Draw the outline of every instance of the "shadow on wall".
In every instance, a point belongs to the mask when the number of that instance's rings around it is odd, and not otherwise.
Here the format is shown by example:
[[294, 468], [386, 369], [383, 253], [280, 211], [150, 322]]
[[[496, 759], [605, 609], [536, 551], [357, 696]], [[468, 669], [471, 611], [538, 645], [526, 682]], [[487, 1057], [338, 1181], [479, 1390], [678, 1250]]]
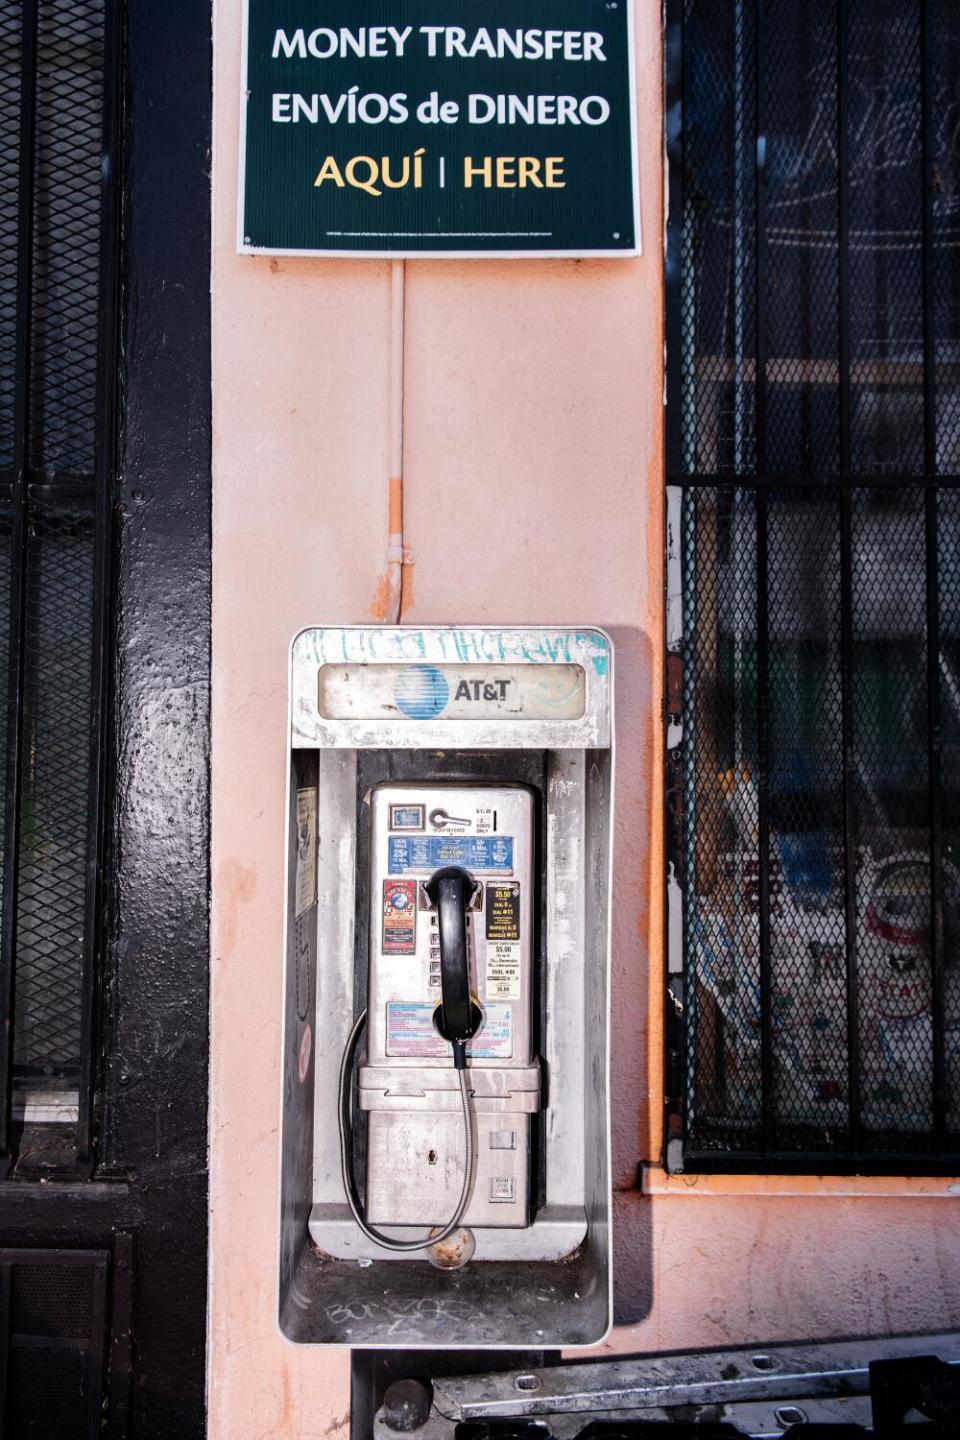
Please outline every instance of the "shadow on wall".
[[635, 1326], [647, 1319], [653, 1307], [653, 1270], [652, 1221], [650, 1201], [636, 1192], [615, 1191], [613, 1198], [613, 1322], [615, 1326]]
[[648, 1205], [636, 1191], [640, 1159], [648, 1157], [651, 1107], [659, 1102], [659, 1089], [651, 1094], [648, 1072], [649, 1012], [651, 997], [661, 993], [658, 982], [651, 983], [651, 966], [661, 964], [662, 946], [651, 926], [661, 926], [660, 908], [652, 903], [659, 880], [654, 868], [660, 788], [655, 782], [662, 763], [661, 728], [655, 705], [655, 649], [649, 634], [634, 626], [606, 626], [614, 642], [616, 658], [615, 707], [617, 757], [614, 832], [611, 1003], [611, 1168], [613, 1188], [613, 1252], [614, 1324], [636, 1324], [646, 1318], [653, 1305], [653, 1276]]

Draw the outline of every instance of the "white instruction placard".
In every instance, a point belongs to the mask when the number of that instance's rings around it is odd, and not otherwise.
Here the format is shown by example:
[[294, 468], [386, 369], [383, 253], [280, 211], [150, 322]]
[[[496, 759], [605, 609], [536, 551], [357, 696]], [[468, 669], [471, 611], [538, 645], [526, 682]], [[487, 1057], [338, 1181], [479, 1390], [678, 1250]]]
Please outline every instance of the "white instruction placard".
[[486, 998], [491, 999], [520, 999], [521, 947], [520, 942], [500, 941], [488, 941], [486, 951]]

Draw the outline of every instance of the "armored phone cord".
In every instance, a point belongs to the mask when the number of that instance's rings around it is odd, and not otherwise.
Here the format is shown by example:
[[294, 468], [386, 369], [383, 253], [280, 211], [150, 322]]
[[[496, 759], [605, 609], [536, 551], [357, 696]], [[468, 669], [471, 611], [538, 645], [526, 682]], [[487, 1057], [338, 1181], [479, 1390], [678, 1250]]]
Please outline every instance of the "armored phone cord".
[[342, 1179], [352, 1216], [363, 1233], [378, 1245], [391, 1251], [408, 1252], [430, 1248], [447, 1238], [457, 1229], [466, 1210], [471, 1195], [475, 1155], [464, 1047], [462, 1042], [454, 1042], [454, 1057], [460, 1086], [466, 1149], [463, 1181], [459, 1201], [452, 1217], [439, 1232], [419, 1240], [400, 1240], [387, 1237], [368, 1224], [363, 1217], [363, 1207], [356, 1185], [352, 1163], [352, 1074], [357, 1046], [368, 1016], [365, 1009], [356, 1020], [344, 1050], [340, 1068], [338, 1113]]

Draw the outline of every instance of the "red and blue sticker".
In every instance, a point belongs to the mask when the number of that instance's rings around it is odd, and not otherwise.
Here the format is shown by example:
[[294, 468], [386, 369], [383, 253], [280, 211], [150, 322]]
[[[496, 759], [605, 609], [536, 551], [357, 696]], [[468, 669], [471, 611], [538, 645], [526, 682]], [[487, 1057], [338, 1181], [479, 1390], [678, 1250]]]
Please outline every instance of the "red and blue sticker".
[[409, 879], [385, 879], [383, 884], [382, 929], [382, 953], [386, 955], [412, 955], [416, 954], [417, 882]]

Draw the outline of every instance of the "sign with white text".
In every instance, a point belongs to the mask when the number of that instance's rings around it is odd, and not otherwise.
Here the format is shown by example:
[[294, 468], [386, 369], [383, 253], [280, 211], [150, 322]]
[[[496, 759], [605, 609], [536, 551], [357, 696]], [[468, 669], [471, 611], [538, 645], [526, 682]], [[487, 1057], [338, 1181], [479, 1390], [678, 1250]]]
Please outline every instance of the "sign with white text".
[[244, 103], [237, 246], [242, 253], [390, 256], [629, 256], [640, 252], [640, 234], [636, 171], [631, 0], [492, 0], [482, 6], [450, 0], [245, 0]]

